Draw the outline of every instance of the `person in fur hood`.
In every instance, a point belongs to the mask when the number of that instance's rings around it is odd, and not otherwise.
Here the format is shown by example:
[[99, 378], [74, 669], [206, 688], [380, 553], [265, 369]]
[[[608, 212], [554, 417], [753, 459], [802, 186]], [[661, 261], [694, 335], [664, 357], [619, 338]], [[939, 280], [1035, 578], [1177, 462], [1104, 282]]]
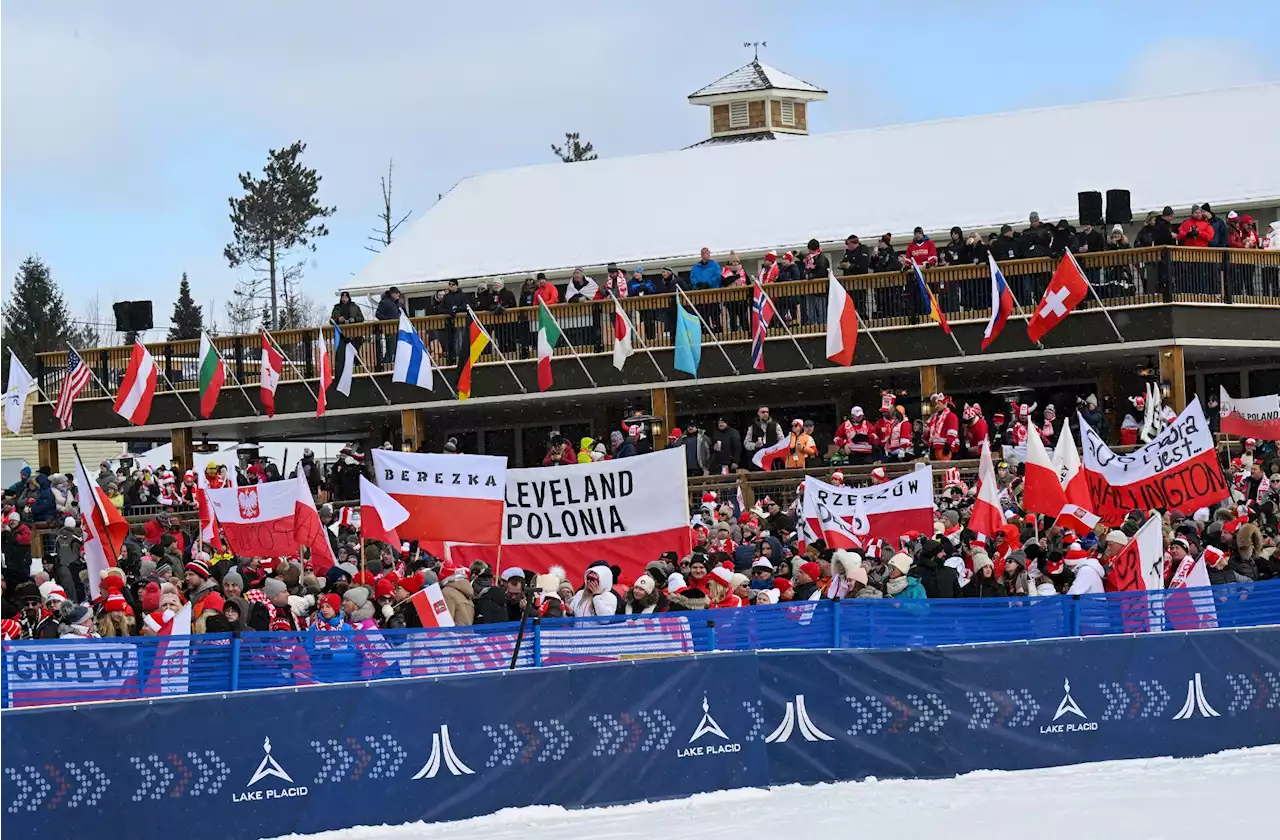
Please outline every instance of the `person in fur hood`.
[[669, 597], [660, 590], [653, 576], [646, 573], [637, 578], [627, 594], [624, 609], [625, 614], [659, 613], [669, 611]]
[[1235, 544], [1228, 563], [1228, 568], [1237, 575], [1237, 580], [1244, 580], [1253, 581], [1258, 579], [1257, 561], [1262, 551], [1262, 538], [1260, 529], [1254, 523], [1246, 523], [1237, 530], [1235, 536]]

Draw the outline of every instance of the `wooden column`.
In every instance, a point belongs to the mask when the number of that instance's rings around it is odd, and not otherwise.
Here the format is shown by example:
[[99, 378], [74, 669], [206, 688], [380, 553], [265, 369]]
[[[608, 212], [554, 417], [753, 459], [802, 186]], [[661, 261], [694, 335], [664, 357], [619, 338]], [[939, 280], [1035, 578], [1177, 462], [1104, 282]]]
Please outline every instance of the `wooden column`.
[[58, 440], [55, 438], [45, 438], [37, 441], [38, 466], [48, 466], [53, 473], [61, 472], [59, 460]]
[[937, 393], [943, 393], [944, 385], [943, 373], [940, 367], [935, 365], [920, 366], [921, 408], [921, 417], [927, 417], [931, 412], [930, 395]]
[[425, 411], [421, 409], [401, 409], [401, 421], [402, 450], [409, 452], [416, 451], [419, 445], [426, 441], [426, 424]]
[[175, 469], [180, 473], [193, 469], [192, 430], [188, 427], [175, 429], [171, 431], [172, 459], [176, 464]]
[[1109, 443], [1113, 443], [1119, 439], [1119, 424], [1124, 415], [1126, 405], [1124, 396], [1121, 392], [1120, 379], [1114, 367], [1107, 367], [1100, 373], [1097, 383], [1099, 402], [1099, 407], [1103, 412], [1106, 425], [1109, 432]]
[[1161, 381], [1169, 383], [1169, 396], [1163, 401], [1176, 412], [1181, 413], [1186, 406], [1187, 400], [1183, 348], [1179, 345], [1161, 347], [1159, 356]]
[[653, 444], [655, 450], [665, 449], [668, 436], [676, 424], [676, 399], [673, 393], [667, 388], [656, 388], [651, 390], [651, 414], [659, 419], [662, 424], [661, 434], [655, 436]]

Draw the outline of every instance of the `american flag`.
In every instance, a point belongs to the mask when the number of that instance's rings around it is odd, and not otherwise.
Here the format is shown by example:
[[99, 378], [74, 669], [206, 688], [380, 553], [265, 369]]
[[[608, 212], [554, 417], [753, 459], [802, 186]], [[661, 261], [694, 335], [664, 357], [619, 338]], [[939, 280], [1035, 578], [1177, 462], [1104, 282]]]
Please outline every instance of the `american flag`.
[[72, 416], [74, 400], [87, 385], [91, 378], [91, 371], [78, 354], [73, 348], [68, 348], [69, 357], [55, 409], [55, 415], [59, 421], [61, 430], [67, 430], [72, 424]]
[[764, 356], [764, 342], [768, 326], [776, 315], [773, 302], [765, 292], [760, 284], [756, 282], [753, 293], [751, 324], [752, 337], [751, 354], [751, 363], [753, 368], [758, 371], [765, 371]]

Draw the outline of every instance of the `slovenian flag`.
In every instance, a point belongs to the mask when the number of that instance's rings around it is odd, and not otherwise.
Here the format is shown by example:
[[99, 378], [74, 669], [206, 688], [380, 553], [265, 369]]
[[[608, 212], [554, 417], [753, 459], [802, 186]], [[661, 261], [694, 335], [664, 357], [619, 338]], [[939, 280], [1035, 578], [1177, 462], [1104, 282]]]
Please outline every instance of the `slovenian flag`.
[[988, 253], [991, 281], [992, 307], [992, 313], [984, 331], [981, 347], [983, 351], [998, 337], [1012, 313], [1014, 306], [1014, 301], [1012, 293], [993, 255]]
[[922, 299], [928, 310], [929, 317], [940, 326], [945, 333], [950, 334], [950, 328], [945, 316], [936, 298], [926, 282], [919, 265], [913, 260], [912, 265]]

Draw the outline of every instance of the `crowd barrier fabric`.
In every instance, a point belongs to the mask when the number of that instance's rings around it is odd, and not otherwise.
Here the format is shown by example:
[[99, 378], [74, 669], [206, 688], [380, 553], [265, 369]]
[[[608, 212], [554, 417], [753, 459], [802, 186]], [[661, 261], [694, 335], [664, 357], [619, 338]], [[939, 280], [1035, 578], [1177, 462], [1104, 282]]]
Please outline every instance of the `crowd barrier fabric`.
[[[517, 660], [518, 668], [617, 661], [626, 658], [735, 650], [900, 648], [1122, 634], [1155, 627], [1166, 631], [1280, 624], [1280, 581], [1201, 588], [1082, 596], [929, 600], [862, 599], [792, 603], [743, 609], [529, 621]], [[1, 697], [6, 707], [431, 676], [507, 669], [515, 653], [518, 624], [507, 623], [474, 627], [378, 631], [356, 634], [256, 633], [122, 639], [4, 642]]]
[[597, 806], [750, 786], [882, 777], [939, 777], [980, 769], [1013, 769], [1161, 755], [1184, 757], [1280, 741], [1280, 627], [1135, 635], [916, 650], [735, 653], [349, 685], [12, 710], [2, 713], [4, 829], [15, 836], [82, 836], [116, 824], [138, 838], [170, 837], [176, 825], [187, 840], [269, 836], [419, 820], [452, 820], [530, 804]]

